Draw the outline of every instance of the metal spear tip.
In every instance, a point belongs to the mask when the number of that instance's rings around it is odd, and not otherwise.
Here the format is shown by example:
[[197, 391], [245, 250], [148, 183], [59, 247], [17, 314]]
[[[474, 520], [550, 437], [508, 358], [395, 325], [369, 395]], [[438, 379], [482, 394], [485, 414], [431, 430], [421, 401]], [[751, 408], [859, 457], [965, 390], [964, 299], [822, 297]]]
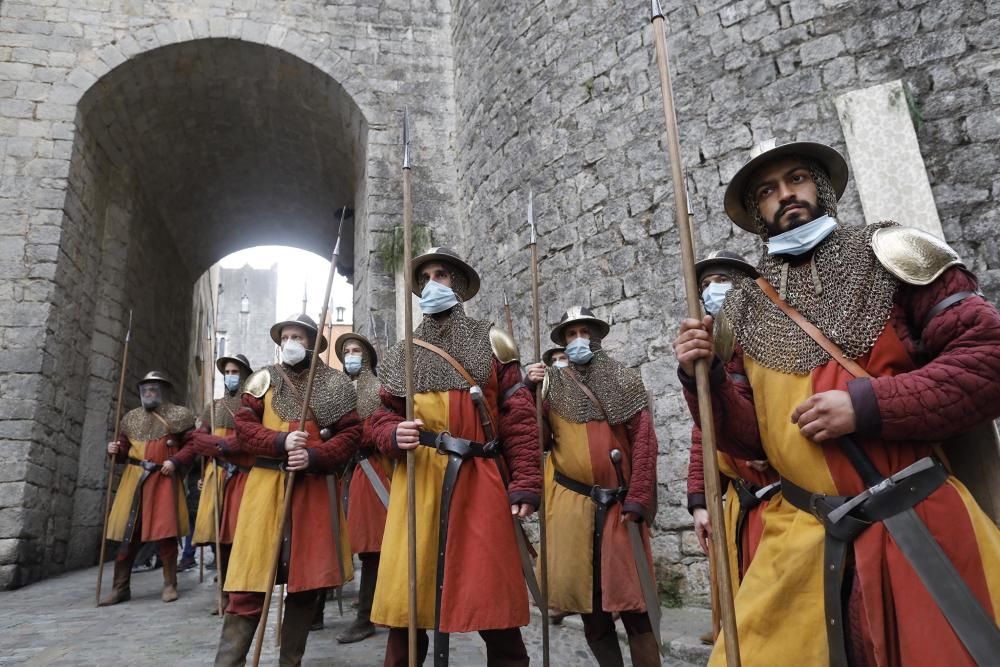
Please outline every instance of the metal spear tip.
[[410, 169], [410, 144], [409, 121], [409, 117], [408, 106], [404, 106], [403, 115], [403, 169]]
[[664, 14], [660, 5], [659, 0], [651, 0], [651, 15], [650, 20], [652, 21], [658, 18], [664, 18]]
[[617, 465], [622, 461], [622, 454], [620, 450], [616, 448], [610, 451], [609, 456], [612, 462]]
[[505, 288], [504, 290], [502, 290], [503, 300], [504, 306], [509, 305], [508, 297]]
[[535, 244], [537, 240], [536, 228], [534, 219], [533, 202], [533, 191], [529, 188], [528, 203], [528, 221], [530, 229], [530, 244]]

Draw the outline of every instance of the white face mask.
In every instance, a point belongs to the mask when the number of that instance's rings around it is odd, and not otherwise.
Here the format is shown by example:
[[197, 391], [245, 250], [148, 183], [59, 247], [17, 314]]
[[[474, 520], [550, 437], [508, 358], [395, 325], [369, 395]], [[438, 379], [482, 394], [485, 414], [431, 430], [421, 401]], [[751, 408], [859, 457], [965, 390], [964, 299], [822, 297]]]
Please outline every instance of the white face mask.
[[420, 308], [425, 315], [431, 315], [440, 313], [453, 307], [459, 302], [453, 289], [435, 281], [429, 280], [422, 291], [420, 299]]
[[711, 282], [702, 293], [702, 297], [706, 312], [713, 317], [717, 316], [723, 304], [726, 294], [733, 286], [731, 282]]
[[294, 366], [299, 363], [305, 358], [307, 351], [300, 341], [289, 339], [282, 344], [281, 353], [282, 362], [290, 366]]
[[345, 356], [343, 365], [345, 372], [349, 375], [355, 375], [359, 373], [362, 367], [362, 354], [350, 354]]
[[809, 252], [830, 235], [838, 226], [838, 220], [826, 214], [808, 223], [772, 237], [767, 242], [768, 254], [773, 255], [787, 254], [797, 256]]
[[568, 367], [569, 363], [566, 359], [561, 359], [554, 362], [553, 366], [557, 368], [563, 368]]

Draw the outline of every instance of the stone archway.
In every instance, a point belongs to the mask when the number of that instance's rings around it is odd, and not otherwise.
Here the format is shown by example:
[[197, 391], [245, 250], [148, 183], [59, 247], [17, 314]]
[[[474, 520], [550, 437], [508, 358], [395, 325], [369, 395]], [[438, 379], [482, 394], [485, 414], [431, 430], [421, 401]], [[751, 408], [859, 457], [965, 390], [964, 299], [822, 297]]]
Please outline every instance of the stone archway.
[[[328, 73], [288, 51], [252, 41], [211, 37], [158, 46], [135, 54], [92, 82], [78, 101], [48, 325], [47, 379], [52, 405], [37, 420], [43, 427], [28, 458], [51, 475], [33, 488], [37, 501], [25, 506], [32, 526], [20, 545], [19, 568], [7, 585], [18, 585], [70, 567], [92, 564], [99, 541], [105, 474], [103, 447], [111, 423], [121, 345], [129, 309], [134, 315], [126, 389], [126, 408], [136, 404], [129, 391], [140, 374], [155, 366], [172, 374], [181, 389], [189, 370], [188, 347], [200, 324], [191, 312], [191, 291], [202, 272], [226, 253], [252, 245], [285, 244], [327, 255], [336, 232], [335, 210], [344, 204], [363, 211], [367, 195], [366, 168], [369, 121], [351, 94]], [[69, 81], [87, 81], [78, 70]]]

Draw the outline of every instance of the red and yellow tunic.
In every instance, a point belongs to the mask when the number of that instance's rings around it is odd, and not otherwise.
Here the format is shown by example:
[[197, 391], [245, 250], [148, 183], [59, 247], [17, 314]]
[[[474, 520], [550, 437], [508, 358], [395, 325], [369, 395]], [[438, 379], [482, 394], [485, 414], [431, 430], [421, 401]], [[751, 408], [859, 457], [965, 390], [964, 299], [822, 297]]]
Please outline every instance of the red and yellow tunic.
[[[379, 498], [371, 482], [359, 463], [353, 471], [349, 492], [348, 528], [352, 553], [380, 553], [388, 511]], [[373, 440], [372, 429], [372, 416], [364, 420], [361, 454], [365, 456], [387, 491], [391, 488], [390, 478], [393, 468], [392, 460], [386, 455], [379, 453]]]
[[[128, 431], [129, 415], [125, 416], [118, 441], [119, 449], [116, 460], [125, 464], [108, 520], [106, 539], [124, 541], [129, 516], [137, 491], [141, 493], [139, 520], [141, 524], [140, 541], [148, 542], [187, 535], [188, 531], [188, 511], [181, 481], [180, 467], [190, 465], [196, 454], [190, 443], [189, 430], [179, 433], [169, 433], [166, 426], [155, 428], [163, 434], [145, 441]], [[144, 469], [134, 463], [144, 461], [160, 465], [170, 459], [175, 465], [174, 475], [166, 476], [156, 469], [147, 477], [140, 490], [138, 485]], [[143, 412], [144, 408], [137, 408], [133, 412]], [[176, 406], [164, 406], [176, 410]]]
[[[506, 489], [495, 459], [471, 458], [463, 463], [454, 490], [449, 517], [441, 609], [440, 629], [446, 633], [518, 627], [529, 623], [528, 595], [516, 546], [510, 504], [525, 502], [537, 506], [540, 493], [540, 462], [532, 396], [526, 388], [519, 388], [500, 405], [498, 398], [521, 381], [517, 363], [502, 364], [494, 356], [489, 380], [481, 385], [493, 422], [498, 424], [503, 459], [512, 477]], [[403, 420], [404, 402], [382, 389], [383, 406], [372, 415], [374, 439], [381, 451], [398, 459], [392, 481], [393, 485], [382, 550], [396, 557], [381, 559], [371, 621], [394, 628], [408, 625], [407, 530], [407, 465], [394, 440], [396, 425]], [[431, 447], [416, 447], [417, 595], [418, 627], [431, 630], [435, 625], [435, 590], [441, 491], [447, 459]], [[467, 389], [415, 394], [415, 417], [423, 421], [425, 431], [448, 431], [454, 436], [482, 443], [486, 441], [479, 416]]]
[[[310, 453], [310, 468], [296, 474], [291, 506], [290, 529], [291, 550], [287, 571], [287, 590], [291, 593], [339, 586], [353, 577], [353, 566], [342, 508], [338, 502], [339, 488], [327, 474], [348, 461], [357, 448], [361, 433], [361, 423], [352, 409], [332, 426], [334, 436], [322, 442], [316, 421], [309, 418], [302, 429], [310, 435], [306, 447]], [[287, 472], [255, 465], [248, 476], [242, 495], [232, 554], [225, 584], [226, 592], [266, 592], [270, 569], [279, 541], [279, 528], [284, 499]], [[300, 429], [298, 421], [287, 422], [278, 417], [272, 406], [273, 386], [260, 398], [244, 393], [241, 408], [235, 416], [238, 451], [255, 455], [259, 459], [284, 460], [287, 456], [284, 448], [286, 433]], [[332, 527], [331, 504], [337, 508], [341, 530], [339, 555]], [[330, 486], [337, 490], [331, 500]], [[344, 575], [340, 571], [342, 562]]]
[[[889, 322], [869, 352], [856, 360], [874, 379], [856, 380], [833, 360], [802, 376], [768, 369], [737, 350], [727, 370], [747, 375], [750, 385], [742, 387], [730, 381], [718, 362], [712, 371], [713, 397], [720, 446], [743, 458], [766, 458], [781, 476], [810, 491], [843, 496], [857, 495], [866, 487], [836, 443], [817, 444], [803, 437], [789, 418], [795, 407], [817, 392], [849, 389], [858, 423], [857, 441], [885, 477], [938, 452], [941, 441], [1000, 414], [1000, 314], [977, 295], [937, 314], [920, 329], [931, 309], [951, 294], [976, 290], [975, 278], [960, 268], [951, 268], [926, 287], [899, 285]], [[823, 600], [823, 527], [815, 517], [797, 509], [780, 496], [769, 504], [760, 545], [735, 599], [743, 664], [829, 664]], [[848, 609], [851, 651], [870, 665], [973, 665], [973, 661], [882, 523], [873, 524], [853, 542], [855, 577]], [[1000, 532], [957, 478], [953, 477], [914, 508], [986, 612], [1000, 622]], [[683, 376], [688, 402], [697, 420], [697, 403], [691, 380]], [[724, 665], [724, 642], [718, 641], [710, 664]]]
[[550, 607], [580, 613], [593, 613], [595, 504], [588, 498], [555, 482], [555, 470], [578, 483], [609, 488], [618, 487], [616, 471], [610, 459], [610, 450], [621, 449], [623, 474], [629, 490], [624, 502], [612, 505], [606, 515], [600, 550], [601, 605], [605, 611], [646, 611], [626, 526], [621, 520], [622, 512], [635, 512], [647, 519], [639, 524], [649, 564], [653, 563], [650, 545], [649, 521], [655, 512], [654, 496], [657, 443], [649, 409], [642, 409], [622, 424], [609, 425], [607, 421], [599, 420], [577, 423], [566, 420], [546, 405], [546, 414], [551, 433], [551, 453], [547, 460], [545, 477], [549, 602]]

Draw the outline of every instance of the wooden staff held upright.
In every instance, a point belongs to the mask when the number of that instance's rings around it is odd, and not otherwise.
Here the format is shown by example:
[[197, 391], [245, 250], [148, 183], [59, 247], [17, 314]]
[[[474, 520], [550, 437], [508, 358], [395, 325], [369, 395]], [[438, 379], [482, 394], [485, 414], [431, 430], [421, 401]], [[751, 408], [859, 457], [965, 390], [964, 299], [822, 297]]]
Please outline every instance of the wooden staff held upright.
[[[540, 611], [542, 619], [542, 643], [544, 667], [548, 667], [549, 663], [548, 577], [547, 556], [547, 535], [545, 513], [545, 492], [544, 485], [545, 473], [542, 387], [538, 386], [535, 392], [535, 406], [540, 462], [543, 484], [538, 510], [539, 530], [540, 585], [541, 597]], [[533, 193], [529, 190], [527, 215], [530, 228], [530, 237], [529, 242], [531, 253], [533, 319], [533, 352], [535, 361], [541, 361], [540, 325], [539, 266], [536, 230], [533, 211]]]
[[[403, 194], [403, 223], [404, 323], [404, 362], [406, 399], [405, 406], [406, 420], [412, 422], [414, 418], [412, 293], [412, 273], [410, 269], [412, 258], [412, 205], [409, 122], [408, 108], [404, 108], [403, 127], [403, 157], [402, 172]], [[410, 667], [417, 667], [417, 589], [416, 540], [415, 453], [412, 449], [406, 451], [407, 481], [407, 538], [408, 572], [408, 662]]]
[[[105, 493], [104, 517], [102, 530], [96, 590], [96, 605], [100, 606], [101, 591], [104, 565], [106, 553], [106, 541], [107, 527], [111, 506], [111, 489], [113, 485], [116, 464], [114, 455], [108, 454], [108, 475]], [[114, 442], [118, 441], [120, 434], [121, 415], [123, 402], [123, 393], [132, 323], [132, 310], [130, 310], [128, 327], [124, 338], [119, 381], [118, 385], [114, 427]]]
[[[741, 664], [727, 545], [724, 535], [725, 527], [720, 487], [708, 362], [700, 358], [695, 365], [695, 374], [701, 423], [706, 497], [711, 524], [717, 532], [718, 538], [710, 541], [717, 572], [717, 580], [727, 663], [731, 667], [737, 667]], [[651, 14], [667, 136], [667, 146], [670, 165], [686, 295], [688, 317], [700, 320], [703, 316], [695, 267], [693, 236], [688, 212], [687, 199], [670, 75], [664, 25], [664, 16], [658, 0], [651, 0]]]
[[[221, 521], [222, 485], [224, 481], [221, 476], [217, 458], [212, 458], [214, 485], [213, 491], [214, 497], [213, 505], [215, 538], [216, 591], [218, 614], [220, 619], [224, 618], [223, 599], [223, 575], [221, 567]], [[209, 401], [210, 429], [214, 436], [216, 430], [214, 396], [214, 375], [216, 363], [216, 339], [217, 335], [219, 300], [224, 289], [220, 281], [216, 291], [216, 299], [213, 305], [213, 312], [212, 327], [209, 338], [211, 349], [211, 364], [208, 377]]]
[[[283, 508], [277, 534], [277, 543], [274, 549], [268, 584], [265, 590], [265, 597], [256, 634], [253, 661], [253, 667], [258, 667], [261, 655], [269, 608], [280, 561], [283, 534], [291, 513], [292, 497], [296, 475], [294, 471], [287, 472]], [[304, 428], [309, 414], [309, 405], [312, 396], [316, 371], [319, 361], [319, 350], [328, 315], [333, 280], [335, 276], [346, 209], [346, 204], [341, 213], [340, 223], [335, 247], [331, 258], [321, 316], [314, 343], [300, 412], [299, 428]]]

